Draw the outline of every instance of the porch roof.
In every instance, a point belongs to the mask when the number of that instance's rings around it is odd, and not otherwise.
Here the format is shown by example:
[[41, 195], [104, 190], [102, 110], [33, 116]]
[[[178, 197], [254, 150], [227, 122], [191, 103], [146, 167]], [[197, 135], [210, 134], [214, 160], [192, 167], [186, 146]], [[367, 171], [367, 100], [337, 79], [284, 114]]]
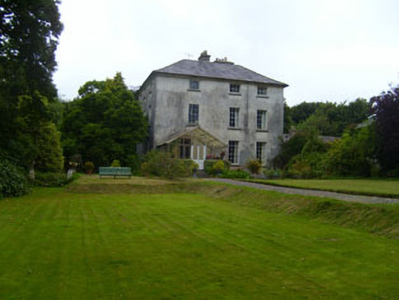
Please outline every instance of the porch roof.
[[196, 140], [208, 146], [208, 147], [221, 148], [227, 147], [227, 144], [224, 143], [206, 131], [201, 128], [197, 126], [195, 127], [190, 127], [179, 133], [175, 134], [172, 135], [168, 137], [168, 140], [158, 143], [157, 146], [161, 146], [167, 144], [169, 144], [177, 139], [182, 138], [189, 138], [193, 140]]

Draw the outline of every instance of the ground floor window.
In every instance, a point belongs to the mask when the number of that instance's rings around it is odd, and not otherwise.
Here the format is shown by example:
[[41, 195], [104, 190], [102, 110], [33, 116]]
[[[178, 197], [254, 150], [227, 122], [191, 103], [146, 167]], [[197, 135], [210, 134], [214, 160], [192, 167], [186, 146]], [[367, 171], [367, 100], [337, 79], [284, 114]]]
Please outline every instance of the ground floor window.
[[264, 156], [265, 154], [265, 144], [267, 143], [261, 142], [257, 142], [256, 145], [256, 156], [257, 160], [259, 160], [262, 164], [265, 160]]
[[238, 162], [238, 141], [229, 141], [228, 158], [229, 161], [233, 164], [237, 164]]
[[191, 156], [191, 140], [189, 139], [181, 139], [180, 142], [180, 158], [183, 159], [189, 159]]

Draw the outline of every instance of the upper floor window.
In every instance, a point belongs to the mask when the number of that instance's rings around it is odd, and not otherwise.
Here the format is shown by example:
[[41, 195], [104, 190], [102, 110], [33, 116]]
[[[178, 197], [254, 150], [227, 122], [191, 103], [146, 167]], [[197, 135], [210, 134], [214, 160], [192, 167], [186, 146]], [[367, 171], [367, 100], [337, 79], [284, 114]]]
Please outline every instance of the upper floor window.
[[188, 87], [192, 90], [199, 90], [199, 81], [197, 80], [190, 80], [190, 87]]
[[230, 84], [230, 92], [233, 93], [239, 93], [240, 91], [240, 85], [238, 84]]
[[230, 108], [229, 121], [229, 127], [238, 127], [239, 123], [239, 108]]
[[197, 104], [189, 104], [189, 117], [188, 115], [189, 124], [197, 124], [199, 119], [199, 105]]
[[238, 162], [238, 141], [229, 141], [228, 152], [228, 160], [233, 164], [237, 164]]
[[268, 113], [264, 110], [258, 110], [257, 113], [257, 129], [265, 130], [266, 128], [266, 113]]
[[263, 86], [258, 86], [257, 95], [266, 96], [267, 94], [267, 87]]

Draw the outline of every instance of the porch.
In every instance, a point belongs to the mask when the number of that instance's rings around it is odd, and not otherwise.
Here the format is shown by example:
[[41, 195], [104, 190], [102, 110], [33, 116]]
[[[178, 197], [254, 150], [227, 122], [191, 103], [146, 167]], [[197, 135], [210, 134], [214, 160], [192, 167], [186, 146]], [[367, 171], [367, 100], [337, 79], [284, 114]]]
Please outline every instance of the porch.
[[162, 142], [157, 145], [158, 149], [170, 152], [182, 159], [190, 159], [197, 163], [200, 170], [204, 170], [204, 163], [207, 158], [212, 158], [216, 157], [223, 158], [228, 146], [217, 138], [206, 131], [199, 127], [191, 127], [179, 133], [171, 136], [166, 141]]

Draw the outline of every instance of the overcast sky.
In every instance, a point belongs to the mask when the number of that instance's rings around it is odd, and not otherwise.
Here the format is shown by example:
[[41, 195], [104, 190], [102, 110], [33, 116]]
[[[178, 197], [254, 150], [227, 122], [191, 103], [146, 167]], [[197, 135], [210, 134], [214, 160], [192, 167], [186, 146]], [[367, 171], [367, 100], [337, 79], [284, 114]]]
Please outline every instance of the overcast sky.
[[335, 102], [352, 101], [359, 97], [367, 98], [389, 89], [389, 84], [399, 84], [399, 0], [274, 0], [200, 0], [196, 1], [184, 0], [63, 0], [60, 6], [61, 17], [64, 27], [57, 52], [58, 69], [53, 78], [62, 99], [69, 100], [75, 98], [79, 87], [89, 80], [102, 80], [113, 77], [120, 70], [128, 86], [140, 86], [152, 71], [184, 59], [197, 59], [202, 50], [207, 50], [212, 59], [226, 57], [235, 63], [251, 69], [261, 74], [291, 85], [285, 89], [285, 98], [290, 106], [306, 101], [326, 101]]

